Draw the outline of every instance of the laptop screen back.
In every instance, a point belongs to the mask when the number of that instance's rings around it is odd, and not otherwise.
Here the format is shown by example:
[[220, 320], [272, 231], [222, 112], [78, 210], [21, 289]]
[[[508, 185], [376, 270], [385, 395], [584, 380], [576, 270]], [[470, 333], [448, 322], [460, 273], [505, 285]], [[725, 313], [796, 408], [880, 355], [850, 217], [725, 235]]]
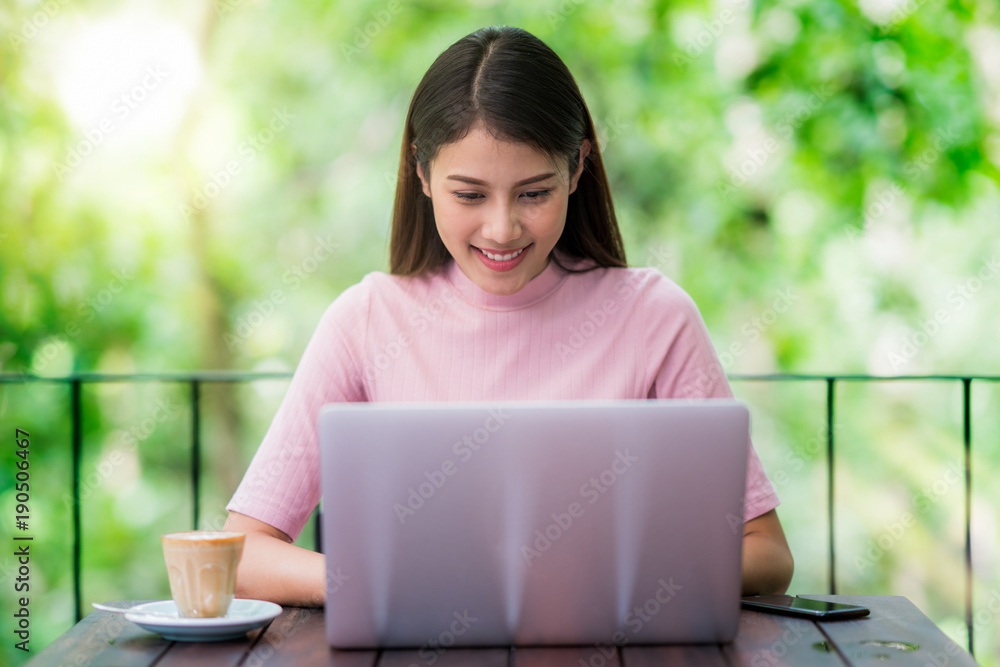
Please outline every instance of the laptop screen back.
[[738, 623], [741, 576], [742, 512], [749, 429], [747, 408], [733, 401], [646, 401], [383, 404], [338, 404], [326, 406], [320, 417], [324, 505], [323, 528], [328, 571], [326, 617], [329, 643], [338, 647], [475, 645], [712, 642], [732, 640]]

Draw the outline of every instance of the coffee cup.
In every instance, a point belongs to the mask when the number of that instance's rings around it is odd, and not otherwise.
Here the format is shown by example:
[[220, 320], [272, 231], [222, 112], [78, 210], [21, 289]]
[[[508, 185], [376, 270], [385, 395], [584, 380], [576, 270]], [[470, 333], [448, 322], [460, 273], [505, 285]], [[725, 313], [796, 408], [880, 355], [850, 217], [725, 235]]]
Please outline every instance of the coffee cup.
[[245, 538], [243, 533], [227, 531], [188, 531], [162, 535], [161, 539], [171, 594], [181, 616], [188, 618], [204, 618], [225, 616], [234, 597], [237, 565], [241, 557]]

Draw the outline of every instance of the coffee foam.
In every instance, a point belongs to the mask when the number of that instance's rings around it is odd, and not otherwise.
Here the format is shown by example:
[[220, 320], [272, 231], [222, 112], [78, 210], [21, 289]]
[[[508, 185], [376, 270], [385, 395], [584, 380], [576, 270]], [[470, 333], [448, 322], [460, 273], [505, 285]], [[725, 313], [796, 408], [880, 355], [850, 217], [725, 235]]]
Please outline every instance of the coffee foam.
[[193, 541], [202, 540], [227, 540], [239, 538], [245, 534], [232, 531], [187, 531], [185, 532], [180, 532], [163, 535], [164, 539], [175, 540], [189, 540]]

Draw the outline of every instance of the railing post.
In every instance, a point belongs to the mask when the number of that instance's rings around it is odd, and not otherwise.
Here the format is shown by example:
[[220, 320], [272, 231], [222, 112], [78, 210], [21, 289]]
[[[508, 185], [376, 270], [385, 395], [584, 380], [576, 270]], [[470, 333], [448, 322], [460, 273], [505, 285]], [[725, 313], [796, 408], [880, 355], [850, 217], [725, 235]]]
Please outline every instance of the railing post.
[[836, 595], [836, 563], [835, 540], [835, 513], [834, 509], [835, 487], [834, 444], [835, 404], [834, 400], [835, 392], [835, 377], [826, 377], [826, 410], [827, 432], [827, 466], [828, 470], [827, 479], [828, 538], [829, 542], [829, 594]]
[[198, 530], [199, 514], [200, 484], [200, 380], [192, 379], [190, 384], [191, 390], [192, 420], [192, 432], [191, 473], [192, 481], [192, 506], [193, 510], [192, 525], [193, 530]]
[[72, 461], [71, 465], [72, 475], [72, 525], [73, 533], [72, 566], [75, 621], [79, 622], [82, 618], [81, 569], [82, 537], [80, 489], [80, 479], [82, 451], [82, 408], [81, 379], [75, 378], [70, 382], [71, 392], [71, 435]]
[[972, 464], [971, 453], [972, 432], [971, 401], [971, 384], [972, 378], [965, 376], [962, 380], [963, 388], [963, 432], [965, 475], [965, 571], [965, 610], [968, 638], [968, 652], [974, 656], [973, 592], [973, 576], [971, 526], [971, 491], [972, 477], [971, 468]]

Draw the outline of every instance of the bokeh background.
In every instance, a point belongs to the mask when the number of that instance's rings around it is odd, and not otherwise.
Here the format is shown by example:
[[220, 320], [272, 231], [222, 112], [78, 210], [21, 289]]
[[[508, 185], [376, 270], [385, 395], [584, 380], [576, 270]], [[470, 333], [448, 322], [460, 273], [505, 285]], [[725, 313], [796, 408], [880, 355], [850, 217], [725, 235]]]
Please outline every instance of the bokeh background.
[[[102, 374], [293, 370], [323, 310], [344, 288], [387, 265], [387, 236], [404, 116], [412, 92], [432, 60], [453, 41], [486, 24], [518, 24], [547, 42], [573, 70], [595, 117], [631, 264], [657, 267], [687, 290], [699, 305], [729, 374], [1000, 374], [1000, 10], [994, 0], [622, 0], [423, 2], [6, 0], [0, 8], [0, 372], [21, 380], [0, 384], [0, 524], [13, 533], [16, 427], [30, 432], [32, 486], [31, 655], [73, 625], [68, 385], [20, 379]], [[837, 592], [905, 595], [965, 647], [962, 414], [959, 382], [842, 383], [837, 390]], [[190, 527], [190, 400], [184, 384], [133, 380], [84, 386], [81, 474], [83, 601], [167, 598], [157, 535]], [[827, 592], [825, 384], [736, 381], [733, 388], [753, 409], [755, 442], [784, 501], [780, 510], [797, 562], [792, 593]], [[229, 499], [288, 385], [273, 380], [205, 385], [200, 528], [220, 525]], [[972, 526], [977, 660], [1000, 666], [1000, 619], [988, 604], [1000, 598], [996, 473], [1000, 470], [1000, 389], [994, 381], [972, 383], [973, 465]], [[15, 564], [6, 543], [0, 549], [0, 662], [17, 664], [29, 656], [12, 648]]]

